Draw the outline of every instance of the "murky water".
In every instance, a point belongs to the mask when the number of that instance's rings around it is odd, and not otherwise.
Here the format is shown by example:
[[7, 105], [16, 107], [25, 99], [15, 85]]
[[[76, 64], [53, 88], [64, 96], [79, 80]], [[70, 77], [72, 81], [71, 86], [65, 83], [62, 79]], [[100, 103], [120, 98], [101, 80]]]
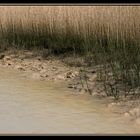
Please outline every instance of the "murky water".
[[106, 102], [97, 98], [86, 95], [75, 95], [73, 92], [66, 88], [64, 84], [60, 83], [56, 83], [43, 81], [31, 80], [25, 78], [18, 72], [5, 69], [1, 69], [0, 72], [0, 134], [16, 134], [20, 133], [33, 134], [90, 134], [134, 134], [140, 134], [140, 128], [134, 125], [134, 123], [128, 121], [118, 114], [112, 113], [106, 110]]

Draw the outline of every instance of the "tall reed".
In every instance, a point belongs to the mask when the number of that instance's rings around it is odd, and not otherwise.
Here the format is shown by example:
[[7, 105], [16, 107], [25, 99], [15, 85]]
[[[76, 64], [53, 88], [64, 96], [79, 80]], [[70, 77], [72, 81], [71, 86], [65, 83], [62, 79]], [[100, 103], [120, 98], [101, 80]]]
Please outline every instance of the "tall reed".
[[54, 54], [68, 53], [69, 54], [78, 54], [86, 56], [91, 55], [93, 58], [96, 64], [100, 64], [107, 65], [113, 75], [113, 79], [133, 88], [139, 87], [140, 83], [140, 74], [139, 76], [140, 68], [140, 6], [0, 6], [0, 41], [2, 45], [6, 45], [10, 47], [14, 47], [26, 49], [31, 49], [36, 48], [40, 49], [47, 48], [49, 53]]

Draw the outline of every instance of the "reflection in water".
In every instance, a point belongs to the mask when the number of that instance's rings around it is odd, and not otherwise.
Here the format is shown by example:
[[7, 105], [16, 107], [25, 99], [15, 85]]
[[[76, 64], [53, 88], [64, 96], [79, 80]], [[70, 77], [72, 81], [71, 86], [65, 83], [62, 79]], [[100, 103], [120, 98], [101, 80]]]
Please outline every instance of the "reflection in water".
[[23, 77], [17, 72], [9, 70], [1, 69], [0, 72], [0, 133], [31, 133], [60, 134], [91, 134], [95, 134], [116, 133], [120, 134], [124, 133], [125, 134], [140, 133], [140, 128], [137, 128], [134, 124], [123, 119], [120, 115], [116, 114], [110, 113], [105, 109], [106, 105], [105, 101], [97, 99], [93, 97], [86, 95], [74, 95], [73, 92], [68, 89], [66, 89], [64, 83], [55, 83], [51, 82], [30, 80]]

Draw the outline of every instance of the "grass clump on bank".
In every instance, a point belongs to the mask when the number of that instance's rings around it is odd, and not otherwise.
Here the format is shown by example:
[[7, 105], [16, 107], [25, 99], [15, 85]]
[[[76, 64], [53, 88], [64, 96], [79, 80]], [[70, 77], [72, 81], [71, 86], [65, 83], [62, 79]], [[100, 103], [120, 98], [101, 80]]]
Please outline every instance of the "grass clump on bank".
[[92, 60], [94, 60], [94, 64], [99, 64], [101, 68], [99, 72], [99, 79], [103, 82], [107, 96], [112, 95], [116, 98], [118, 98], [122, 90], [125, 97], [129, 94], [135, 94], [135, 89], [140, 86], [140, 6], [40, 6], [42, 7], [36, 6], [0, 6], [0, 36], [1, 48], [5, 48], [3, 46], [20, 49], [27, 49], [32, 50], [35, 48], [39, 50], [43, 50], [42, 54], [44, 57], [52, 54], [54, 55], [67, 54], [73, 56], [79, 55], [87, 58], [90, 54]]

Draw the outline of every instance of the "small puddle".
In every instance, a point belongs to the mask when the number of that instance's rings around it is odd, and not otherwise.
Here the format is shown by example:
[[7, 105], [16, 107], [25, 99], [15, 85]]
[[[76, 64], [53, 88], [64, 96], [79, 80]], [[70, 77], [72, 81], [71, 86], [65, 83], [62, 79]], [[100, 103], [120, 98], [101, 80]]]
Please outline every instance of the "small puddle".
[[66, 88], [65, 83], [55, 82], [51, 82], [35, 80], [28, 79], [24, 77], [21, 73], [14, 70], [5, 69], [1, 69], [0, 72], [0, 134], [20, 134], [24, 133], [29, 134], [87, 134], [140, 134], [140, 128], [136, 127], [133, 122], [128, 121], [119, 114], [112, 113], [106, 110], [107, 105], [107, 101], [86, 95], [78, 95], [74, 94], [72, 90]]

